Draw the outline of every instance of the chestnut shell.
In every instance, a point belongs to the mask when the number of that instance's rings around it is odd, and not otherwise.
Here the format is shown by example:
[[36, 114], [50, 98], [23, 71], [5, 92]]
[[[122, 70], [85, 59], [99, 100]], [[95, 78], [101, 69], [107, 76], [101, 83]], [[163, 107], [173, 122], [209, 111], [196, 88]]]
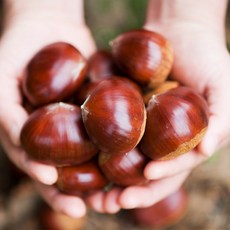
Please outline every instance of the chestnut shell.
[[134, 85], [134, 83], [124, 78], [113, 78], [104, 80], [98, 84], [98, 85], [89, 96], [81, 107], [82, 109], [82, 116], [84, 124], [88, 134], [92, 140], [102, 152], [111, 153], [124, 153], [129, 151], [135, 147], [139, 142], [143, 134], [145, 126], [146, 114], [142, 96]]
[[153, 96], [150, 100], [147, 109], [147, 119], [145, 132], [140, 144], [140, 148], [143, 153], [155, 160], [161, 159], [162, 160], [166, 160], [174, 158], [194, 148], [201, 140], [204, 135], [208, 125], [209, 115], [207, 101], [194, 90], [188, 87], [177, 87], [164, 93]]
[[110, 154], [102, 152], [99, 153], [99, 166], [106, 177], [112, 182], [118, 185], [125, 186], [135, 185], [144, 183], [146, 180], [143, 174], [143, 171], [145, 166], [147, 162], [147, 158], [136, 148], [126, 153], [114, 154]]
[[42, 107], [31, 114], [22, 129], [20, 137], [22, 146], [27, 153], [32, 159], [48, 164], [59, 166], [75, 164], [78, 164], [88, 160], [94, 156], [97, 152], [97, 148], [89, 139], [83, 125], [81, 117], [81, 111], [79, 107], [65, 103], [55, 103]]
[[79, 51], [71, 45], [63, 42], [58, 42], [45, 47], [36, 54], [29, 63], [26, 69], [25, 74], [22, 81], [22, 86], [23, 92], [27, 98], [33, 106], [39, 106], [47, 104], [53, 102], [57, 102], [62, 101], [72, 95], [74, 91], [76, 91], [84, 81], [86, 72], [86, 61]]
[[112, 42], [112, 52], [116, 62], [123, 72], [136, 81], [140, 84], [144, 85], [148, 85], [150, 87], [154, 87], [165, 81], [168, 75], [171, 70], [173, 62], [173, 53], [172, 48], [169, 42], [160, 34], [142, 29], [137, 30], [133, 30], [122, 34], [116, 38]]
[[91, 161], [83, 163], [84, 164], [74, 166], [58, 167], [58, 177], [57, 186], [59, 190], [67, 194], [84, 196], [96, 191], [97, 190], [103, 189], [108, 183], [108, 181], [101, 172], [98, 167], [95, 161], [91, 159]]

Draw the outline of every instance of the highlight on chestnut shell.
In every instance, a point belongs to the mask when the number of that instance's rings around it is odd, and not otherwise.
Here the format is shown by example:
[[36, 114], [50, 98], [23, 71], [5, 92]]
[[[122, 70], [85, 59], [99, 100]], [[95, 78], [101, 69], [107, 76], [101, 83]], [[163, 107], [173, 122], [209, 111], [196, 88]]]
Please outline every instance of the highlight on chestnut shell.
[[120, 35], [111, 42], [113, 55], [118, 65], [121, 69], [125, 73], [131, 78], [138, 82], [139, 84], [146, 85], [150, 87], [155, 87], [161, 83], [166, 80], [171, 70], [173, 62], [173, 53], [172, 48], [169, 42], [161, 35], [157, 33], [142, 29], [129, 31]]
[[134, 83], [124, 78], [117, 78], [106, 79], [99, 83], [98, 85], [89, 96], [81, 107], [82, 111], [82, 116], [85, 127], [90, 138], [97, 146], [101, 151], [112, 154], [115, 153], [115, 154], [128, 152], [138, 144], [144, 132], [146, 120], [146, 112], [142, 97], [138, 90], [134, 87]]
[[82, 121], [80, 108], [77, 106], [65, 103], [54, 103], [47, 106], [41, 107], [31, 114], [23, 126], [20, 137], [21, 143], [28, 156], [37, 161], [57, 166], [61, 166], [81, 163], [86, 161], [93, 157], [98, 151], [95, 145], [90, 141], [86, 132]]
[[143, 184], [148, 181], [144, 178], [143, 172], [144, 168], [147, 162], [147, 157], [142, 154], [137, 148], [135, 148], [130, 151], [126, 153], [115, 154], [111, 154], [102, 152], [99, 153], [99, 166], [106, 177], [112, 182], [118, 185], [124, 186], [128, 186], [140, 184]]
[[86, 196], [95, 191], [103, 189], [108, 183], [108, 181], [101, 172], [98, 167], [96, 161], [92, 160], [79, 165], [62, 167], [58, 167], [57, 169], [58, 171], [58, 175], [57, 188], [64, 193], [72, 195]]
[[174, 158], [189, 151], [198, 145], [205, 134], [208, 125], [209, 115], [207, 101], [194, 90], [188, 87], [177, 87], [164, 93], [153, 96], [150, 100], [147, 109], [147, 119], [145, 132], [139, 146], [142, 152], [152, 159], [155, 160], [166, 160]]
[[70, 96], [80, 87], [83, 82], [85, 78], [86, 72], [86, 61], [79, 51], [74, 47], [67, 43], [62, 42], [58, 42], [45, 47], [36, 54], [28, 64], [22, 81], [22, 86], [23, 92], [32, 105], [36, 107], [44, 105], [53, 102], [57, 102], [62, 101]]

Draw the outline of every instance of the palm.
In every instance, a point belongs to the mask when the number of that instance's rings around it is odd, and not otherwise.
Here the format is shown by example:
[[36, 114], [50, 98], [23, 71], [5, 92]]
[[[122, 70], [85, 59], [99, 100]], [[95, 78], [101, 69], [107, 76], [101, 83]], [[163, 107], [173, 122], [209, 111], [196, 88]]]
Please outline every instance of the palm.
[[[76, 30], [76, 25], [69, 23], [64, 23], [62, 19], [61, 22], [49, 20], [48, 24], [46, 18], [33, 18], [30, 14], [28, 19], [25, 15], [20, 18], [15, 18], [10, 21], [7, 26], [0, 41], [0, 67], [1, 71], [0, 80], [0, 85], [4, 88], [0, 92], [0, 139], [1, 143], [9, 157], [18, 167], [24, 171], [34, 179], [45, 184], [53, 184], [57, 178], [57, 173], [55, 168], [51, 166], [41, 164], [30, 160], [20, 146], [19, 137], [21, 128], [28, 116], [21, 104], [22, 100], [20, 89], [20, 84], [24, 69], [29, 61], [38, 50], [47, 45], [59, 41], [68, 42], [75, 46], [82, 52], [84, 56], [88, 57], [94, 52], [95, 48], [94, 43], [86, 26], [80, 25]], [[85, 211], [85, 207], [83, 201], [76, 197], [69, 197], [64, 195], [60, 195], [53, 187], [43, 185], [41, 189], [41, 193], [47, 201], [52, 206], [58, 210], [63, 210], [68, 213], [68, 208], [74, 205], [80, 208], [74, 211], [74, 216], [79, 216]]]
[[175, 58], [171, 74], [172, 78], [179, 81], [183, 84], [194, 88], [206, 97], [209, 105], [210, 113], [210, 123], [206, 137], [199, 147], [197, 151], [192, 151], [173, 160], [157, 162], [151, 161], [145, 169], [145, 173], [146, 177], [157, 180], [152, 182], [145, 186], [131, 186], [122, 191], [115, 191], [108, 194], [98, 195], [97, 198], [101, 198], [104, 202], [95, 202], [95, 198], [90, 200], [91, 205], [97, 210], [102, 211], [107, 211], [118, 210], [120, 206], [124, 208], [131, 208], [143, 206], [148, 206], [162, 199], [179, 188], [186, 178], [193, 167], [205, 160], [207, 156], [215, 151], [223, 141], [229, 138], [229, 134], [230, 126], [227, 120], [230, 116], [230, 108], [226, 104], [230, 99], [230, 94], [228, 89], [230, 82], [229, 73], [230, 75], [230, 61], [228, 53], [225, 46], [223, 35], [211, 28], [207, 29], [199, 25], [194, 26], [188, 25], [177, 26], [169, 29], [161, 27], [160, 32], [166, 36], [172, 43], [174, 50]]

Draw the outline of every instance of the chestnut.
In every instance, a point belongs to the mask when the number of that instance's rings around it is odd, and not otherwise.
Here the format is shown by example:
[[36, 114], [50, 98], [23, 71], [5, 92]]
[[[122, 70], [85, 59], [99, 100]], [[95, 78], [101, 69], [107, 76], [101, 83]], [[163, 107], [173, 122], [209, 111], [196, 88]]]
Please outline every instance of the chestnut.
[[103, 50], [99, 50], [91, 56], [88, 62], [88, 69], [87, 74], [91, 82], [98, 82], [105, 79], [110, 78], [110, 76], [119, 75], [120, 75], [120, 71], [115, 63], [113, 56], [110, 52]]
[[78, 164], [88, 160], [94, 156], [97, 152], [97, 148], [89, 139], [85, 130], [81, 117], [81, 111], [79, 107], [69, 104], [59, 102], [61, 103], [54, 103], [40, 108], [34, 111], [29, 117], [22, 128], [20, 137], [22, 146], [29, 156], [35, 160], [48, 164], [59, 166], [74, 164]]
[[169, 42], [160, 34], [142, 29], [137, 30], [132, 30], [127, 32], [120, 35], [112, 41], [112, 53], [114, 57], [116, 62], [123, 72], [136, 81], [140, 84], [144, 85], [148, 85], [150, 87], [154, 87], [165, 81], [168, 75], [171, 70], [173, 62], [173, 53], [172, 48]]
[[154, 95], [150, 100], [147, 109], [147, 119], [145, 132], [140, 144], [141, 151], [152, 159], [157, 160], [166, 160], [174, 158], [194, 148], [201, 140], [204, 135], [208, 125], [209, 115], [207, 101], [194, 90], [188, 87], [184, 87], [180, 86], [161, 94]]
[[62, 42], [58, 42], [45, 47], [36, 54], [28, 64], [24, 76], [22, 80], [22, 86], [23, 92], [29, 101], [33, 106], [39, 106], [47, 104], [53, 102], [57, 102], [62, 101], [72, 95], [80, 86], [83, 82], [85, 78], [86, 70], [86, 61], [79, 51], [74, 47], [67, 43]]
[[91, 193], [104, 188], [108, 183], [108, 181], [101, 172], [98, 167], [95, 161], [96, 160], [91, 160], [91, 161], [83, 163], [79, 165], [71, 166], [59, 167], [57, 168], [58, 172], [58, 176], [57, 185], [58, 189], [64, 193], [72, 195], [85, 196], [89, 195]]
[[171, 89], [178, 87], [180, 85], [179, 82], [175, 81], [166, 81], [162, 83], [157, 87], [156, 88], [146, 92], [143, 96], [144, 102], [147, 105], [152, 96], [156, 94], [163, 93]]
[[145, 127], [146, 114], [142, 96], [134, 86], [134, 83], [124, 78], [120, 78], [116, 78], [106, 79], [99, 83], [98, 85], [89, 96], [81, 107], [83, 121], [88, 134], [91, 139], [102, 152], [113, 154], [123, 153], [128, 152], [138, 144], [143, 134]]
[[180, 189], [164, 199], [160, 201], [154, 205], [146, 208], [139, 208], [131, 210], [130, 213], [134, 221], [138, 224], [144, 226], [159, 228], [165, 228], [173, 225], [180, 221], [185, 215], [187, 210], [188, 204], [188, 196], [186, 191], [184, 188], [180, 188]]
[[136, 148], [135, 148], [130, 151], [126, 153], [112, 154], [110, 154], [102, 152], [99, 153], [99, 166], [106, 177], [112, 182], [118, 185], [124, 186], [128, 186], [133, 185], [142, 184], [146, 182], [146, 180], [143, 174], [143, 171], [145, 166], [147, 162], [147, 158]]

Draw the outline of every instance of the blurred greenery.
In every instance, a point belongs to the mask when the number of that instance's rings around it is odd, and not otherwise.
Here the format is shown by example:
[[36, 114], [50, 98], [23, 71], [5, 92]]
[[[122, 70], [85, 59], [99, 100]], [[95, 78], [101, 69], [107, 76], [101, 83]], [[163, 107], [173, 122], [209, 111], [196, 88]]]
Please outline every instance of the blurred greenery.
[[131, 29], [143, 27], [142, 26], [144, 22], [147, 0], [118, 0], [114, 1], [110, 0], [85, 0], [85, 9], [86, 19], [89, 26], [90, 27], [97, 44], [99, 48], [108, 49], [109, 47], [109, 42], [113, 39], [119, 34], [123, 32]]

